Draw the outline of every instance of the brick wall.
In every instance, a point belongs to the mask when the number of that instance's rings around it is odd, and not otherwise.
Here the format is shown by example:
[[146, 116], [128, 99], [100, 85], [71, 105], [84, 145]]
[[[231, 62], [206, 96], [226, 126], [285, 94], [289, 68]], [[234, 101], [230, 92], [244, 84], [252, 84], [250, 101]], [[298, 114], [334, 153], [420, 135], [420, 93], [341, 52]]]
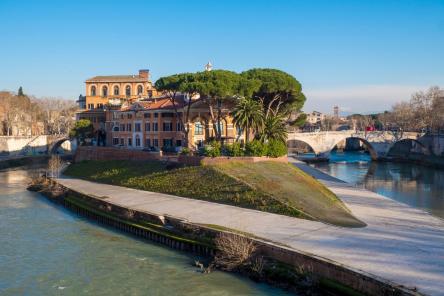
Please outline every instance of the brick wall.
[[137, 150], [122, 149], [111, 147], [84, 146], [83, 146], [79, 146], [74, 157], [74, 162], [79, 162], [85, 160], [161, 160], [162, 156], [161, 152], [149, 152]]

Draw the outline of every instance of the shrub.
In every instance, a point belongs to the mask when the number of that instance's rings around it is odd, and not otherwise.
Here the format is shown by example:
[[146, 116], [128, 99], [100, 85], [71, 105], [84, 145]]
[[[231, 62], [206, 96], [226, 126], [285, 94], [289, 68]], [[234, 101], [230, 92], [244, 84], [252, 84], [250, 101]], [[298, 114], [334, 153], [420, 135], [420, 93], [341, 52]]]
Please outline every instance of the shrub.
[[191, 155], [191, 151], [188, 147], [184, 147], [180, 152], [181, 155]]
[[216, 265], [223, 269], [228, 270], [240, 269], [243, 267], [250, 265], [253, 254], [255, 252], [256, 248], [252, 240], [240, 235], [229, 233], [221, 233], [216, 237], [215, 242], [216, 247], [218, 250], [214, 260]]
[[287, 147], [286, 143], [283, 142], [278, 140], [270, 140], [267, 145], [267, 156], [275, 158], [283, 156], [287, 154]]
[[224, 155], [229, 156], [235, 157], [238, 156], [243, 156], [244, 154], [244, 152], [241, 146], [241, 144], [236, 142], [236, 143], [224, 145]]
[[247, 155], [252, 156], [263, 156], [267, 154], [267, 146], [258, 140], [254, 140], [252, 141], [247, 143], [245, 147], [245, 151]]
[[204, 155], [210, 157], [216, 157], [221, 156], [221, 146], [219, 142], [213, 141], [209, 143], [209, 144], [205, 146], [204, 151]]

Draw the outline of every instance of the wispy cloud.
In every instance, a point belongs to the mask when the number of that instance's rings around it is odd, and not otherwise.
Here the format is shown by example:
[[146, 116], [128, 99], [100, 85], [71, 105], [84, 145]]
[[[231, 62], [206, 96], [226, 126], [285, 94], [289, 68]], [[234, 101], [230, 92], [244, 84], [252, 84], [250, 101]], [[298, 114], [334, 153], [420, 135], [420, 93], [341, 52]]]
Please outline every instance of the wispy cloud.
[[308, 111], [314, 109], [326, 112], [331, 111], [334, 105], [339, 105], [343, 111], [363, 112], [372, 111], [381, 111], [390, 109], [392, 105], [397, 102], [409, 100], [412, 94], [417, 91], [427, 89], [429, 86], [417, 85], [407, 85], [385, 84], [379, 85], [362, 85], [336, 88], [314, 89], [305, 89], [305, 93], [307, 97], [306, 107], [304, 109]]

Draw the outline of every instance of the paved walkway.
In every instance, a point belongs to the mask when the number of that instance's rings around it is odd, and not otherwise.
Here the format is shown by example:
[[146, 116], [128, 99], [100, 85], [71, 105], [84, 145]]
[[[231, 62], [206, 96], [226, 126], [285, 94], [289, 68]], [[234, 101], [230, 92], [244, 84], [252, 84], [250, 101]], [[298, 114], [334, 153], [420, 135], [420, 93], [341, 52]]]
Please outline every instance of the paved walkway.
[[208, 202], [114, 186], [94, 183], [77, 179], [61, 179], [60, 182], [65, 186], [82, 193], [108, 197], [107, 201], [115, 204], [161, 215], [166, 214], [185, 219], [194, 223], [215, 224], [244, 231], [269, 240], [281, 243], [305, 252], [314, 254], [387, 279], [410, 288], [415, 287], [422, 293], [432, 295], [444, 295], [444, 221], [430, 215], [425, 212], [394, 201], [372, 192], [357, 188], [326, 175], [303, 164], [297, 163], [296, 165], [318, 178], [344, 201], [354, 215], [369, 225], [364, 228], [341, 228], [317, 222]]

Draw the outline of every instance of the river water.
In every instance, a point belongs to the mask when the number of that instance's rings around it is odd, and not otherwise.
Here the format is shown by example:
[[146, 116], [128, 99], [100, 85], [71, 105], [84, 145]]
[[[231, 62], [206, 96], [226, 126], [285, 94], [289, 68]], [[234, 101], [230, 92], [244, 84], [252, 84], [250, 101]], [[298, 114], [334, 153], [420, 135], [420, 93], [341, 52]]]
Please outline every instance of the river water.
[[38, 193], [29, 192], [25, 189], [31, 171], [22, 169], [0, 171], [0, 295], [286, 295], [284, 291], [262, 284], [255, 283], [243, 277], [217, 271], [210, 274], [201, 274], [192, 264], [196, 258], [189, 254], [178, 252], [146, 241], [142, 241], [109, 228], [98, 225], [48, 201]]
[[365, 188], [369, 190], [417, 208], [421, 208], [438, 217], [444, 218], [444, 170], [436, 169], [424, 166], [405, 163], [377, 162], [372, 162], [368, 154], [361, 152], [332, 152], [329, 163], [319, 163], [313, 164], [313, 166], [331, 175], [354, 185]]

